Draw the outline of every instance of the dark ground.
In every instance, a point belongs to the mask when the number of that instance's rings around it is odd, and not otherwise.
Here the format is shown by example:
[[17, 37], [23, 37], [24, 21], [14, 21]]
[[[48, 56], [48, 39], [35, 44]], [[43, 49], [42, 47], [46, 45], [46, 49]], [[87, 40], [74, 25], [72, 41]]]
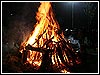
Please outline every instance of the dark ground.
[[73, 71], [77, 73], [97, 73], [98, 71], [98, 63], [97, 59], [98, 61], [98, 56], [96, 55], [88, 54], [85, 56], [84, 54], [82, 58], [83, 58], [83, 63], [82, 64], [77, 66], [76, 68], [75, 66], [75, 70], [73, 67]]
[[[22, 65], [24, 64], [20, 61], [23, 60], [21, 58], [21, 54], [19, 52], [12, 50], [12, 52], [6, 52], [4, 53], [3, 51], [2, 64], [2, 72], [5, 73], [58, 73], [57, 69], [56, 68], [48, 70], [49, 71], [43, 71], [43, 68], [42, 70], [38, 70], [32, 69], [35, 67], [30, 67], [32, 66], [28, 64], [26, 65]], [[72, 68], [71, 72], [74, 73], [98, 73], [98, 55], [96, 54], [89, 54], [84, 53], [80, 55], [81, 57], [82, 63], [78, 65], [76, 65], [73, 67]]]

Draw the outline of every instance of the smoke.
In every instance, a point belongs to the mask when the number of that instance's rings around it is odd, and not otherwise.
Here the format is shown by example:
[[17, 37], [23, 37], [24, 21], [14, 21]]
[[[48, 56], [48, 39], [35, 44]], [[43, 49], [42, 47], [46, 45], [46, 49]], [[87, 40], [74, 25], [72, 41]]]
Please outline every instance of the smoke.
[[[34, 28], [34, 26], [36, 22], [35, 16], [37, 11], [37, 9], [39, 5], [39, 3], [34, 3], [35, 2], [31, 3], [22, 3], [22, 6], [21, 3], [17, 4], [18, 3], [11, 4], [13, 3], [8, 3], [7, 5], [11, 5], [12, 4], [16, 14], [12, 16], [9, 16], [9, 15], [5, 17], [5, 16], [7, 12], [5, 11], [9, 10], [7, 8], [3, 8], [3, 11], [1, 12], [5, 13], [3, 15], [2, 32], [2, 45], [3, 51], [7, 51], [13, 49], [15, 49], [16, 45], [18, 48], [22, 42], [26, 39], [33, 30]], [[5, 5], [6, 6], [6, 2], [3, 6]]]

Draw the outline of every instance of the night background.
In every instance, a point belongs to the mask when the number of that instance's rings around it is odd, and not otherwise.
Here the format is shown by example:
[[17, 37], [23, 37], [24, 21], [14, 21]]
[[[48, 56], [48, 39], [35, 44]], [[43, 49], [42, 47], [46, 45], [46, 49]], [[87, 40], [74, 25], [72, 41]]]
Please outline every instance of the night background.
[[[70, 34], [68, 34], [70, 31], [71, 30], [75, 31], [76, 34], [75, 34], [78, 39], [79, 41], [80, 39], [81, 49], [81, 57], [83, 61], [83, 64], [79, 66], [74, 68], [73, 72], [82, 73], [97, 73], [98, 71], [98, 2], [73, 2], [75, 3], [67, 2], [52, 2], [52, 5], [53, 11], [58, 22], [62, 31], [63, 31], [65, 36], [67, 37]], [[5, 73], [12, 73], [29, 72], [28, 70], [24, 70], [25, 67], [21, 68], [20, 57], [18, 54], [19, 47], [21, 43], [22, 42], [28, 37], [33, 30], [36, 22], [36, 13], [40, 4], [41, 3], [35, 2], [3, 2], [2, 5], [2, 72]], [[87, 37], [87, 41], [85, 44], [84, 42], [86, 36]], [[69, 29], [69, 32], [68, 32], [64, 30]], [[72, 3], [73, 5], [73, 9], [72, 8]], [[73, 20], [73, 24], [72, 26], [72, 21]], [[72, 19], [72, 15], [73, 15], [73, 19]], [[73, 11], [73, 13], [71, 12]], [[11, 62], [12, 60], [12, 64]]]

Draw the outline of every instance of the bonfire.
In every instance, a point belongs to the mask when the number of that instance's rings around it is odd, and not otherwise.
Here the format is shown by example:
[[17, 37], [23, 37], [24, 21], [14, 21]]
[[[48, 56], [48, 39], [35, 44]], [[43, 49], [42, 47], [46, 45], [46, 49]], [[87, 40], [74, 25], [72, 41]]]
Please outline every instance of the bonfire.
[[41, 2], [40, 5], [39, 9], [38, 7], [38, 12], [36, 14], [36, 19], [37, 21], [35, 25], [34, 24], [34, 29], [28, 38], [22, 42], [20, 47], [20, 51], [22, 54], [22, 60], [23, 64], [31, 64], [31, 66], [33, 66], [38, 70], [44, 68], [48, 71], [51, 67], [51, 69], [55, 68], [60, 71], [59, 72], [63, 73], [67, 73], [71, 72], [70, 69], [71, 67], [72, 69], [72, 66], [80, 63], [79, 58], [79, 57], [72, 47], [70, 45], [68, 40], [64, 38], [64, 35], [62, 30], [61, 32], [60, 26], [57, 21], [54, 14], [52, 7], [50, 2]]

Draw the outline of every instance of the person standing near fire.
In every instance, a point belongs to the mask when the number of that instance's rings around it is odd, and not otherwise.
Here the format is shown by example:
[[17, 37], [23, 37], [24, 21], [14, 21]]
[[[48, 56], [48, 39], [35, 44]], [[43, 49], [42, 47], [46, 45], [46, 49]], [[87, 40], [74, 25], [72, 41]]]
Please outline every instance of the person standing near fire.
[[70, 36], [69, 34], [68, 39], [73, 48], [77, 51], [75, 52], [79, 52], [80, 50], [80, 44], [78, 39], [77, 38], [76, 32], [72, 30]]

